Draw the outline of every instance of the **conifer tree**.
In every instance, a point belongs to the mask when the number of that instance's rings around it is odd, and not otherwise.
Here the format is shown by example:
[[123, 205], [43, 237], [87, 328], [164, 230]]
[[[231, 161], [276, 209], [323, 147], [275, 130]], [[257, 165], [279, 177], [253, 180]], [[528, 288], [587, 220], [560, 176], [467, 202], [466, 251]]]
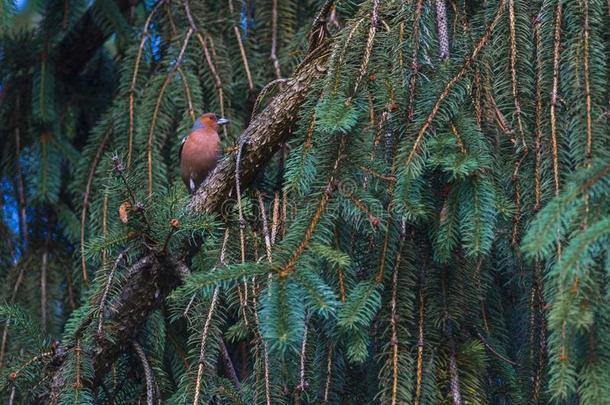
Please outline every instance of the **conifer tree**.
[[[43, 0], [28, 3], [0, 0], [0, 278], [0, 399], [10, 404], [341, 404], [605, 404], [610, 396], [610, 130], [609, 9], [602, 0], [491, 0], [482, 2], [435, 0], [145, 0]], [[233, 122], [222, 129], [223, 159], [192, 196], [180, 181], [178, 149], [197, 117], [211, 110]]]

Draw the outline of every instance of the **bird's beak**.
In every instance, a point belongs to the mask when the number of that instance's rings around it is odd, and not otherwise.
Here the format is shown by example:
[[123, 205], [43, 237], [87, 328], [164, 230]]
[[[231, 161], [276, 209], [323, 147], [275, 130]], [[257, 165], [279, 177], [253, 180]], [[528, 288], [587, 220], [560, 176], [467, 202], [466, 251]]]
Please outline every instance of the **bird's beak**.
[[230, 122], [229, 119], [224, 118], [220, 118], [217, 120], [217, 124], [220, 125], [225, 125], [229, 123]]

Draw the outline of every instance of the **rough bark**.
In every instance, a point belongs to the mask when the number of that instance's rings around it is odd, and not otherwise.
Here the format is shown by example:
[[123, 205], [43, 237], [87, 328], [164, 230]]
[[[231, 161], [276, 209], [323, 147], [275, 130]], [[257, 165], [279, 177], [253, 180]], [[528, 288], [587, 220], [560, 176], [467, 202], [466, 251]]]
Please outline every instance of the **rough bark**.
[[[138, 260], [130, 268], [121, 293], [104, 314], [104, 335], [96, 336], [96, 346], [91, 354], [95, 372], [95, 379], [91, 382], [95, 387], [122, 351], [131, 345], [152, 310], [156, 309], [189, 273], [187, 266], [176, 258], [180, 252], [169, 254], [149, 253]], [[326, 62], [328, 58], [329, 44], [325, 42], [309, 54], [295, 73], [292, 80], [287, 82], [283, 92], [274, 98], [267, 107], [252, 120], [239, 139], [239, 143], [242, 147], [240, 170], [240, 181], [242, 189], [250, 184], [256, 174], [271, 158], [280, 145], [287, 139], [290, 128], [295, 124], [300, 106], [306, 99], [314, 83], [324, 75]], [[193, 197], [188, 209], [198, 213], [210, 213], [219, 211], [230, 198], [235, 185], [236, 161], [237, 154], [232, 154], [222, 159]], [[59, 401], [62, 390], [71, 382], [65, 381], [65, 349], [58, 350], [53, 362], [56, 366], [52, 380], [48, 403], [55, 404]], [[107, 339], [106, 335], [112, 335], [112, 339]], [[185, 246], [185, 251], [193, 250]]]

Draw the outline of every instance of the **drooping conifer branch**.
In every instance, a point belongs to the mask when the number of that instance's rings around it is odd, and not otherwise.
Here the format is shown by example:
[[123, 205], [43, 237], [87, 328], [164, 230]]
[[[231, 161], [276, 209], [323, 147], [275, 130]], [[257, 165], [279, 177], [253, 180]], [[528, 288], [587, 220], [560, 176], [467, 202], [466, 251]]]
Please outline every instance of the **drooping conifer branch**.
[[[239, 47], [240, 53], [244, 67], [248, 84], [248, 88], [251, 92], [254, 91], [254, 85], [245, 49], [238, 26], [236, 24], [234, 20], [232, 26], [234, 33], [235, 37]], [[235, 11], [233, 3], [233, 0], [228, 0], [230, 14], [235, 18]]]
[[391, 360], [392, 366], [392, 387], [391, 404], [396, 405], [398, 400], [399, 361], [398, 315], [397, 306], [398, 282], [398, 278], [404, 245], [406, 237], [405, 223], [403, 221], [403, 228], [402, 230], [392, 276], [390, 310], [390, 318], [391, 332], [390, 345], [392, 352]]
[[324, 392], [323, 400], [323, 404], [327, 404], [329, 399], [330, 390], [332, 381], [333, 359], [334, 345], [330, 344], [328, 348], [327, 360], [326, 365], [326, 378]]
[[188, 81], [187, 77], [185, 75], [184, 71], [181, 67], [177, 67], [177, 71], [179, 74], [184, 87], [184, 91], [187, 103], [187, 108], [189, 116], [194, 123], [196, 119], [195, 115], [195, 111], [193, 107], [193, 103], [191, 94], [191, 90]]
[[343, 153], [346, 141], [346, 137], [344, 134], [341, 138], [337, 153], [337, 156], [333, 165], [332, 173], [324, 189], [324, 191], [318, 203], [315, 211], [305, 231], [303, 239], [287, 262], [279, 272], [279, 277], [286, 277], [291, 272], [295, 271], [295, 266], [298, 260], [308, 247], [318, 224], [335, 190], [337, 171], [344, 155]]
[[144, 51], [145, 44], [149, 37], [149, 27], [160, 6], [166, 2], [164, 0], [158, 2], [149, 14], [144, 24], [141, 40], [135, 60], [131, 84], [129, 90], [129, 116], [128, 139], [127, 166], [130, 167], [132, 159], [133, 143], [135, 120], [134, 116], [135, 114], [135, 100], [136, 86], [140, 65]]
[[174, 64], [171, 70], [167, 75], [159, 91], [154, 108], [148, 133], [147, 145], [146, 149], [147, 153], [148, 184], [147, 188], [149, 196], [152, 195], [153, 189], [153, 155], [154, 135], [162, 101], [166, 90], [172, 79], [183, 61], [184, 56], [189, 40], [193, 33], [193, 29], [191, 27], [187, 32], [183, 41], [180, 51]]
[[[269, 349], [266, 341], [263, 337], [261, 332], [259, 315], [258, 314], [258, 310], [253, 311], [254, 315], [257, 336], [260, 343], [263, 349], [263, 364], [265, 393], [266, 405], [272, 405], [271, 398], [270, 375], [269, 364]], [[257, 306], [257, 296], [256, 291], [253, 291], [253, 306], [256, 310]], [[253, 290], [254, 288], [254, 282], [253, 284]]]
[[201, 386], [203, 379], [203, 374], [206, 362], [205, 357], [207, 348], [206, 344], [209, 334], [210, 327], [218, 299], [220, 288], [218, 285], [214, 290], [211, 303], [209, 307], [207, 317], [203, 329], [199, 346], [200, 350], [198, 364], [197, 373], [194, 390], [193, 405], [198, 405], [201, 392]]
[[437, 99], [431, 111], [418, 132], [416, 139], [411, 150], [406, 159], [405, 166], [409, 166], [418, 152], [422, 141], [427, 131], [431, 125], [439, 111], [442, 104], [456, 84], [463, 78], [478, 55], [488, 42], [494, 29], [498, 22], [503, 12], [504, 4], [504, 0], [501, 0], [499, 3], [493, 19], [488, 26], [484, 34], [477, 43], [471, 53], [466, 59], [458, 72], [447, 84], [442, 92]]
[[80, 221], [80, 239], [81, 261], [81, 266], [83, 281], [88, 285], [88, 277], [85, 250], [85, 236], [87, 215], [94, 176], [101, 158], [103, 152], [106, 147], [112, 131], [112, 126], [109, 126], [107, 130], [106, 130], [94, 157], [90, 168], [84, 193]]
[[583, 45], [583, 69], [586, 112], [586, 135], [585, 158], [586, 165], [590, 168], [591, 162], [593, 145], [592, 132], [592, 102], [591, 95], [590, 62], [589, 38], [590, 34], [589, 19], [589, 0], [582, 0], [579, 4], [581, 4], [583, 16]]
[[424, 290], [425, 270], [422, 267], [422, 277], [420, 277], [420, 284], [418, 290], [418, 334], [417, 347], [416, 370], [416, 379], [415, 392], [414, 405], [419, 405], [421, 400], [422, 393], [423, 373], [423, 363], [424, 341], [425, 306], [423, 288]]
[[420, 22], [422, 10], [423, 0], [418, 0], [415, 4], [415, 10], [414, 12], [415, 16], [413, 24], [412, 40], [411, 71], [411, 75], [409, 85], [408, 119], [412, 122], [414, 114], [414, 105], [417, 77], [417, 73], [419, 69], [418, 56], [419, 44]]
[[558, 101], [559, 85], [560, 56], [561, 48], [561, 35], [562, 13], [562, 1], [558, 1], [556, 9], [554, 27], [553, 65], [553, 73], [551, 94], [550, 107], [551, 145], [553, 165], [553, 174], [555, 195], [559, 195], [560, 185], [559, 161], [558, 152], [557, 129], [557, 115], [556, 110]]

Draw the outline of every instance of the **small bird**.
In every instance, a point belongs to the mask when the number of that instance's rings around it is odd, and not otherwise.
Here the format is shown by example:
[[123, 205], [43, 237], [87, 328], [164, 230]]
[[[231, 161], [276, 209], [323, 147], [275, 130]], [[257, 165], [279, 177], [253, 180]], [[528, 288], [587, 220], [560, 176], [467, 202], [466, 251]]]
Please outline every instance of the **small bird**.
[[194, 193], [207, 176], [215, 167], [218, 160], [220, 148], [220, 139], [218, 133], [219, 126], [229, 123], [229, 119], [220, 118], [214, 113], [206, 113], [196, 120], [189, 135], [182, 140], [179, 151], [181, 176], [189, 192]]

